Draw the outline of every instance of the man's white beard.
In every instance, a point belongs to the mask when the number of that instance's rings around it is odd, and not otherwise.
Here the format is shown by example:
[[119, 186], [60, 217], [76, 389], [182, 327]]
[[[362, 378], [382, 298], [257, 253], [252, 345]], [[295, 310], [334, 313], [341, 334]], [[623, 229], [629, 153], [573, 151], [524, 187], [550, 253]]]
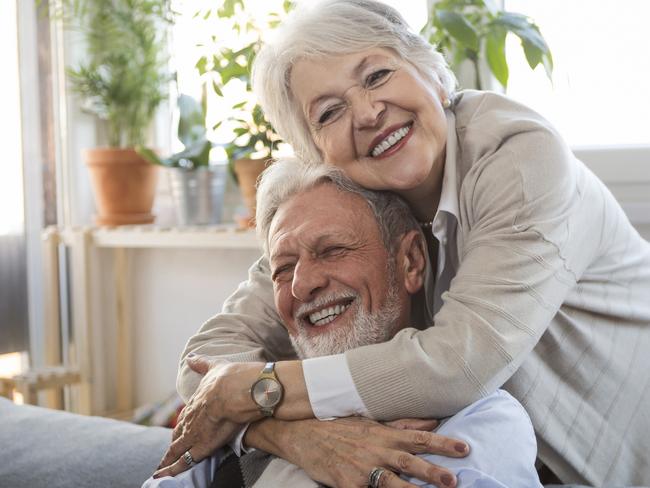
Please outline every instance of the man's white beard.
[[349, 322], [347, 326], [336, 328], [316, 336], [309, 336], [306, 329], [309, 326], [300, 321], [296, 321], [298, 328], [297, 334], [290, 336], [291, 341], [300, 358], [317, 357], [342, 353], [348, 350], [367, 345], [385, 342], [391, 339], [397, 331], [398, 326], [397, 322], [400, 315], [400, 308], [397, 285], [393, 270], [393, 266], [389, 266], [389, 287], [383, 304], [378, 311], [371, 313], [366, 312], [358, 302], [354, 304], [356, 310], [349, 310], [345, 313], [354, 313], [355, 317], [347, 318]]

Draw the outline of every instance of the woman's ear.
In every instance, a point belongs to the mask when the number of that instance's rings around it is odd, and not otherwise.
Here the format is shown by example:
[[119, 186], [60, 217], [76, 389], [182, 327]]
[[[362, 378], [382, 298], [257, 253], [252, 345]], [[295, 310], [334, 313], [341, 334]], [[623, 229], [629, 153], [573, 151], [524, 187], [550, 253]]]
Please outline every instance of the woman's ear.
[[405, 287], [408, 293], [412, 295], [416, 293], [423, 287], [426, 263], [426, 245], [422, 233], [416, 230], [410, 230], [402, 236], [398, 254], [398, 264], [401, 268]]

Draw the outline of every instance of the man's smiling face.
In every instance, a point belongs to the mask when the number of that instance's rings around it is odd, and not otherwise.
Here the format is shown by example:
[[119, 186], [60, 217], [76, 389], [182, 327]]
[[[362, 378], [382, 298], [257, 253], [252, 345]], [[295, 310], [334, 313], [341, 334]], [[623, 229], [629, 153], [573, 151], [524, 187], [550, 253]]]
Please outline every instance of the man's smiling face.
[[387, 340], [408, 321], [409, 296], [403, 285], [399, 287], [399, 279], [391, 270], [389, 254], [384, 245], [376, 219], [363, 197], [337, 189], [332, 183], [323, 183], [308, 191], [297, 194], [282, 204], [273, 218], [269, 233], [269, 254], [276, 307], [292, 338], [299, 336], [309, 342], [316, 342], [329, 336], [343, 336], [354, 330], [361, 317], [373, 317], [389, 309], [391, 325], [382, 324], [383, 337], [373, 337], [372, 342]]

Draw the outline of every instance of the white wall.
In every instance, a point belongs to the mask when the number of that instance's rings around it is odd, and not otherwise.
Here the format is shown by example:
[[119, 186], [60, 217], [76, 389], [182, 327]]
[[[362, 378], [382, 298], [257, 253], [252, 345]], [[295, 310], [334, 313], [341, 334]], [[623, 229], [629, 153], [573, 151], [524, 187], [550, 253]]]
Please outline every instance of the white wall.
[[[196, 332], [205, 320], [220, 311], [223, 302], [247, 276], [247, 270], [261, 253], [251, 250], [158, 250], [129, 250], [130, 266], [129, 270], [133, 289], [131, 308], [134, 346], [134, 388], [136, 405], [162, 400], [175, 390], [175, 380], [179, 356], [188, 338]], [[100, 410], [114, 410], [115, 338], [115, 328], [113, 256], [111, 250], [96, 251], [92, 278], [94, 292], [93, 303], [94, 353], [93, 362], [96, 380], [94, 394]]]

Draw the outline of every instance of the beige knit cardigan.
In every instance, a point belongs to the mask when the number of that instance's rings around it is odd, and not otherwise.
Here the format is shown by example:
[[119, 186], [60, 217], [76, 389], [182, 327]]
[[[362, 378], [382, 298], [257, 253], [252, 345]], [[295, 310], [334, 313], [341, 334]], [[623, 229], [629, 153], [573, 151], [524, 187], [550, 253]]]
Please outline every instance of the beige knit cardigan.
[[[546, 120], [531, 110], [495, 93], [461, 91], [449, 120], [452, 125], [446, 146], [456, 172], [459, 211], [455, 249], [446, 249], [458, 257], [459, 266], [431, 327], [404, 329], [389, 342], [348, 351], [346, 355], [355, 385], [372, 416], [378, 419], [405, 417], [445, 417], [502, 386], [523, 404], [531, 417], [538, 439], [539, 457], [565, 481], [600, 486], [650, 485], [650, 245], [638, 235], [609, 191], [573, 154]], [[240, 361], [289, 358], [295, 356], [274, 308], [268, 265], [263, 259], [253, 265], [248, 278], [226, 302], [222, 312], [205, 323], [187, 345], [182, 357], [191, 351]], [[181, 362], [178, 383], [180, 393], [187, 397], [196, 389], [197, 377]]]

